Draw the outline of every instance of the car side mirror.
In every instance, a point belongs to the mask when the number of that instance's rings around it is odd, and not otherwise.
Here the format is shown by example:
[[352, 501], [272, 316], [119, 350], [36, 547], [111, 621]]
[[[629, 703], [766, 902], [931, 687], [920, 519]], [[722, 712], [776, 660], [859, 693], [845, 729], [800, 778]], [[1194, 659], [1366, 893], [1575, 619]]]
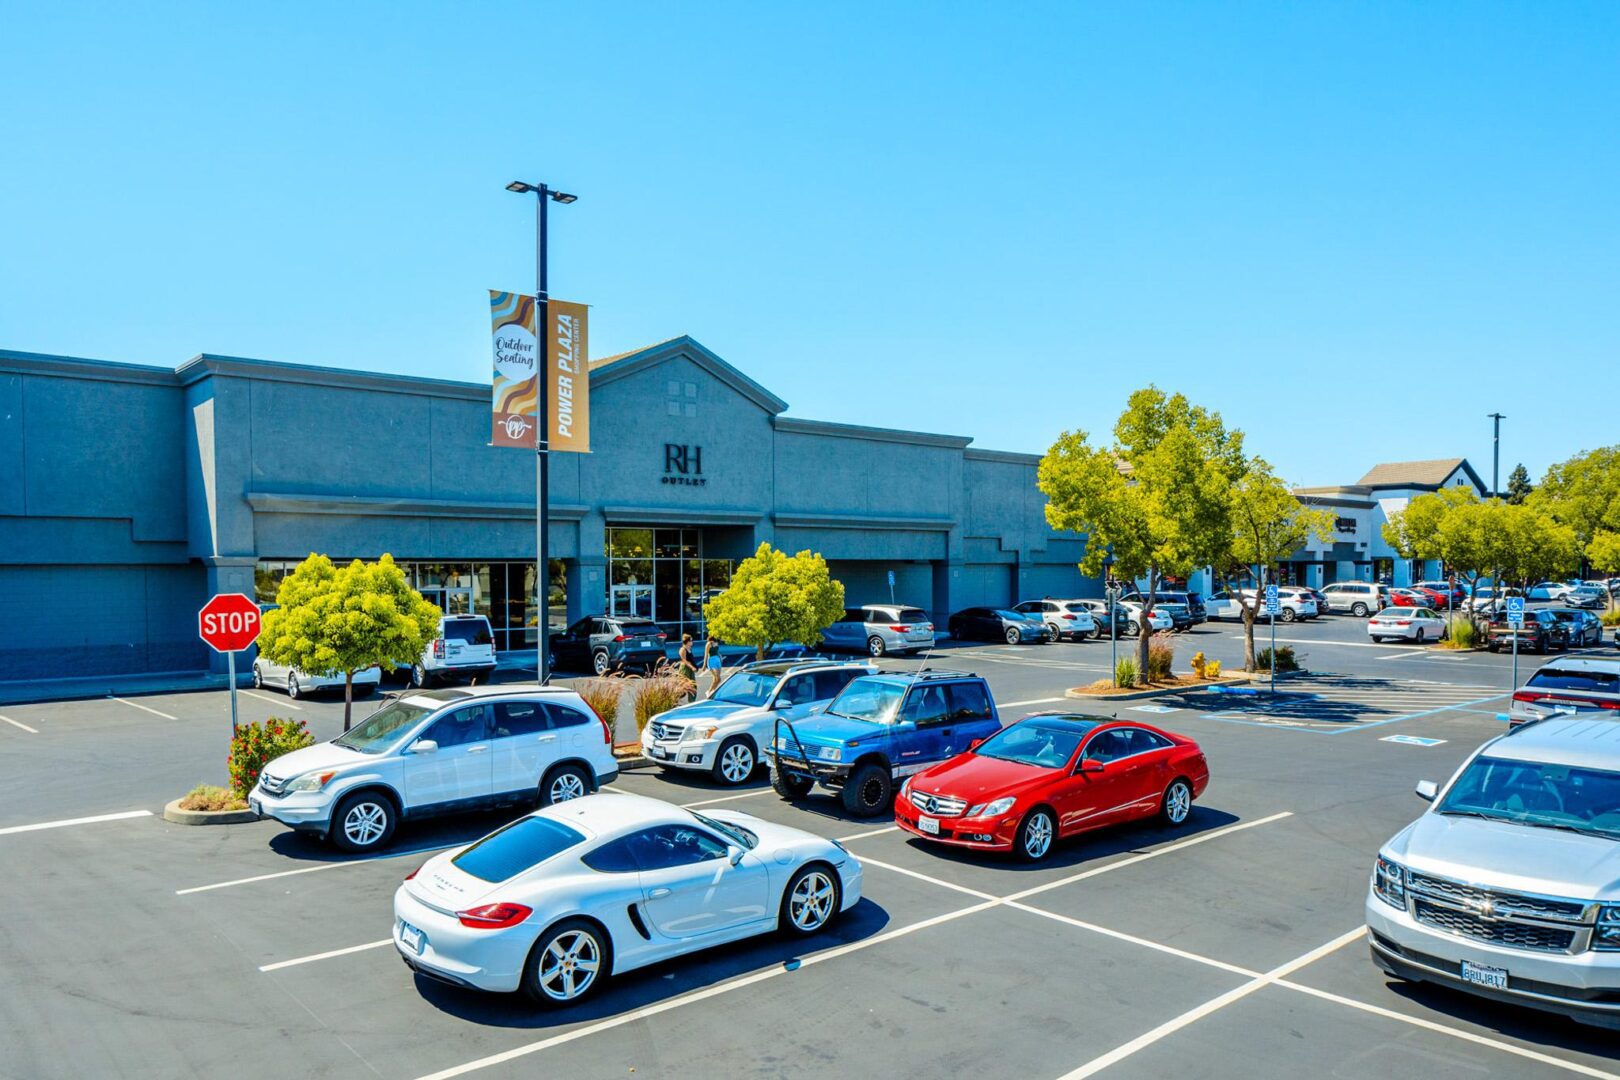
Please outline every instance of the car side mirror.
[[896, 730], [905, 731], [915, 730], [918, 724], [912, 720], [900, 720], [894, 726]]
[[437, 742], [433, 740], [424, 738], [416, 740], [409, 748], [409, 751], [414, 754], [432, 754], [437, 752], [439, 748]]
[[1433, 802], [1437, 796], [1438, 790], [1436, 781], [1430, 780], [1424, 780], [1417, 783], [1415, 793], [1419, 798], [1427, 802]]
[[1101, 773], [1105, 771], [1105, 763], [1097, 759], [1091, 758], [1082, 760], [1079, 771], [1082, 773]]
[[734, 867], [739, 865], [744, 855], [744, 849], [735, 845], [729, 845], [727, 851], [728, 862]]
[[970, 750], [975, 750], [986, 741], [982, 738], [971, 740], [969, 747]]

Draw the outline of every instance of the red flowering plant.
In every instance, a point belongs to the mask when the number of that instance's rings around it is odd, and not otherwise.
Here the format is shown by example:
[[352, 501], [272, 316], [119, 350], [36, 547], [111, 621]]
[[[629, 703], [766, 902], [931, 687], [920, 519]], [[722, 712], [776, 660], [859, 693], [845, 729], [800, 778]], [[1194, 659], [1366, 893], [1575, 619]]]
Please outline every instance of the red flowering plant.
[[239, 725], [231, 742], [228, 764], [231, 789], [244, 800], [256, 784], [264, 765], [278, 757], [315, 743], [303, 720], [286, 720], [272, 717], [261, 723], [248, 723]]

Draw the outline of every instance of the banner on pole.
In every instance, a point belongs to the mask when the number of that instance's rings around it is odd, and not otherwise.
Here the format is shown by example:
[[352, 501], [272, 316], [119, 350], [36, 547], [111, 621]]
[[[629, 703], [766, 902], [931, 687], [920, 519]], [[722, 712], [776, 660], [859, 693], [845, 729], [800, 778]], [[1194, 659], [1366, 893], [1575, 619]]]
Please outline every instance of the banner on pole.
[[536, 297], [490, 290], [493, 350], [492, 422], [492, 444], [501, 447], [534, 448], [538, 403], [539, 356], [536, 329]]
[[555, 452], [589, 453], [588, 307], [583, 304], [549, 299], [547, 346], [548, 374], [548, 433], [550, 449]]

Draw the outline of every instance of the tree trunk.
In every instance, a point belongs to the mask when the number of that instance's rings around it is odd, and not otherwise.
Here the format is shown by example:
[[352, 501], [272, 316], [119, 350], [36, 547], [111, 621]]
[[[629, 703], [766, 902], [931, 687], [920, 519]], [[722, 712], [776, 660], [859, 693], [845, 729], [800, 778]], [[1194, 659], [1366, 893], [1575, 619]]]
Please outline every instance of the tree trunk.
[[345, 671], [345, 693], [343, 730], [346, 732], [350, 730], [351, 722], [352, 695], [353, 685], [353, 671]]
[[1148, 680], [1148, 658], [1152, 633], [1150, 623], [1159, 577], [1156, 570], [1150, 566], [1148, 576], [1148, 589], [1145, 596], [1138, 638], [1137, 661], [1138, 677], [1145, 685]]
[[756, 660], [761, 661], [766, 660], [766, 653], [770, 645], [768, 642], [763, 642], [756, 647]]
[[1247, 600], [1240, 597], [1239, 601], [1242, 613], [1244, 628], [1244, 672], [1252, 673], [1256, 671], [1255, 628], [1256, 610]]

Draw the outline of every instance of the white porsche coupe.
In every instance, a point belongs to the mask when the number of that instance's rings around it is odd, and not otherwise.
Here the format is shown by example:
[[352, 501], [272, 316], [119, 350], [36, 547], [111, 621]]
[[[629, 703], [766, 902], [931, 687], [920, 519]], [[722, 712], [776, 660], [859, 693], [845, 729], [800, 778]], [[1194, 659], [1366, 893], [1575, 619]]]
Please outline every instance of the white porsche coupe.
[[643, 796], [603, 793], [555, 804], [519, 819], [469, 845], [434, 856], [405, 879], [395, 894], [393, 940], [406, 965], [422, 975], [466, 987], [501, 992], [521, 991], [542, 1004], [573, 1004], [595, 991], [610, 976], [700, 949], [775, 930], [800, 937], [822, 931], [860, 899], [862, 865], [837, 842], [730, 810], [701, 814]]

